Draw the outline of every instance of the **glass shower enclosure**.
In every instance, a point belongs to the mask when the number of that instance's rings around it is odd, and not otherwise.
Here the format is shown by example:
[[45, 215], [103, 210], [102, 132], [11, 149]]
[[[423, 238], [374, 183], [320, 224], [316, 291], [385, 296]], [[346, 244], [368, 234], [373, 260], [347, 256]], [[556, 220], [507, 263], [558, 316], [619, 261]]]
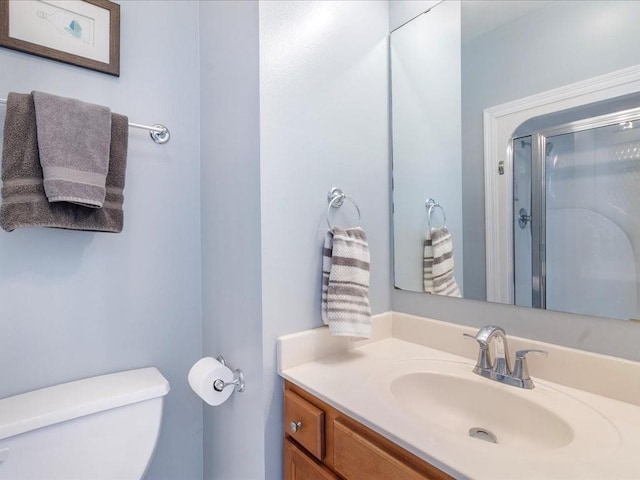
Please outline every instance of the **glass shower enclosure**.
[[638, 267], [640, 263], [640, 196], [640, 107], [569, 123], [512, 138], [513, 164], [513, 196], [514, 280], [515, 304], [540, 308], [620, 319], [640, 319], [638, 300]]

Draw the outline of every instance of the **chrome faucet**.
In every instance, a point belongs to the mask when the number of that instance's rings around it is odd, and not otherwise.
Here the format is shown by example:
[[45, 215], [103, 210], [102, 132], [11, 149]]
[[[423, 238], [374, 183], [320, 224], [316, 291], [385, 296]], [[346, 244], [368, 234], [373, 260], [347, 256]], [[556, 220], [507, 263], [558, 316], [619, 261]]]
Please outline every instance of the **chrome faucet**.
[[[507, 338], [503, 328], [491, 325], [480, 328], [476, 335], [462, 334], [466, 337], [477, 341], [480, 348], [477, 362], [474, 368], [473, 372], [486, 378], [506, 384], [528, 389], [534, 388], [534, 384], [529, 375], [526, 362], [526, 355], [532, 353], [547, 356], [547, 351], [532, 349], [517, 351], [515, 357], [515, 367], [511, 369]], [[495, 338], [495, 351], [493, 355], [489, 351], [491, 343]]]

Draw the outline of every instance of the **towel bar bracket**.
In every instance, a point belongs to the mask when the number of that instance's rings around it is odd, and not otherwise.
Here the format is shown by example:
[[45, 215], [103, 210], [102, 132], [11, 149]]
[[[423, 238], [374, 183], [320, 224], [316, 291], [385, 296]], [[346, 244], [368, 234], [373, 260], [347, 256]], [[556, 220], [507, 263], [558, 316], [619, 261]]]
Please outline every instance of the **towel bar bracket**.
[[335, 208], [341, 207], [344, 201], [345, 195], [341, 189], [337, 187], [333, 187], [328, 193], [327, 198], [329, 205]]
[[149, 132], [150, 136], [155, 143], [160, 144], [164, 144], [168, 142], [170, 138], [170, 133], [168, 129], [164, 126], [159, 124], [155, 124], [154, 127], [163, 129], [160, 132], [151, 130]]
[[343, 205], [345, 199], [350, 201], [355, 208], [357, 212], [358, 218], [358, 222], [357, 227], [359, 228], [361, 224], [361, 213], [359, 208], [356, 202], [350, 197], [344, 194], [342, 190], [337, 187], [333, 187], [329, 192], [327, 196], [328, 203], [329, 205], [326, 214], [326, 221], [330, 231], [334, 230], [330, 220], [330, 213], [332, 208], [338, 208]]
[[150, 126], [130, 122], [128, 127], [141, 129], [148, 130], [151, 138], [155, 143], [159, 144], [163, 144], [167, 143], [170, 139], [170, 133], [169, 129], [165, 125], [157, 124]]
[[427, 212], [427, 220], [430, 231], [432, 227], [432, 217], [434, 209], [439, 209], [442, 215], [442, 228], [446, 228], [447, 219], [445, 211], [443, 207], [437, 202], [432, 198], [428, 198], [425, 203], [425, 205]]
[[[213, 387], [217, 392], [221, 392], [228, 386], [234, 386], [235, 391], [239, 392], [243, 392], [245, 389], [245, 381], [243, 372], [239, 369], [233, 370], [234, 377], [231, 382], [226, 382], [221, 379], [216, 379], [213, 383]], [[217, 359], [222, 365], [227, 366], [226, 362], [223, 356], [219, 355]]]

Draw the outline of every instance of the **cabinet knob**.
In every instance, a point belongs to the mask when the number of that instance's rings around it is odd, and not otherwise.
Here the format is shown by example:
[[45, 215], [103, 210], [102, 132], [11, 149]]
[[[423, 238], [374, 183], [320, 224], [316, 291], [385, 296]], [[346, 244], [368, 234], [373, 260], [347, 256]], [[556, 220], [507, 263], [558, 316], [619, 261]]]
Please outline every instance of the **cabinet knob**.
[[302, 422], [300, 421], [296, 421], [298, 422], [291, 421], [289, 424], [290, 430], [294, 433], [295, 433], [302, 428]]

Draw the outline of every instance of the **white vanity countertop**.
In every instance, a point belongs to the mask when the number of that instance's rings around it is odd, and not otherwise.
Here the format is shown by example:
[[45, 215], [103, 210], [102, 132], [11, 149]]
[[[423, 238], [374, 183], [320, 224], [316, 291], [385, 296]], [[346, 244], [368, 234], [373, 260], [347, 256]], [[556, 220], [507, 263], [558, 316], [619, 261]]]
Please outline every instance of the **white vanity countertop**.
[[[388, 379], [400, 366], [428, 359], [456, 364], [471, 371], [476, 361], [469, 358], [424, 345], [424, 333], [430, 333], [438, 346], [447, 345], [442, 341], [449, 333], [457, 338], [449, 350], [455, 350], [460, 331], [475, 331], [464, 327], [447, 325], [440, 322], [388, 313], [381, 315], [374, 324], [374, 338], [364, 343], [330, 337], [324, 328], [281, 337], [278, 341], [279, 372], [281, 376], [405, 448], [419, 457], [457, 478], [525, 479], [640, 479], [640, 406], [539, 378], [532, 372], [536, 388], [528, 390], [507, 386], [473, 375], [478, 381], [495, 383], [500, 388], [508, 389], [507, 394], [543, 402], [554, 395], [568, 396], [598, 421], [600, 431], [590, 437], [596, 439], [585, 446], [576, 441], [559, 448], [520, 449], [507, 445], [497, 445], [452, 432], [430, 421], [428, 411], [418, 416], [403, 409], [391, 393]], [[531, 341], [526, 347], [548, 347], [555, 363], [575, 363], [574, 355], [585, 355], [594, 363], [601, 356], [605, 366], [601, 368], [603, 376], [619, 367], [624, 375], [628, 371], [640, 372], [640, 364]], [[430, 331], [415, 332], [411, 339], [423, 344], [399, 338], [407, 335], [406, 328], [416, 321]], [[628, 395], [623, 386], [615, 390], [618, 397]], [[640, 376], [636, 375], [632, 382], [638, 388]], [[523, 339], [514, 339], [518, 349]]]

